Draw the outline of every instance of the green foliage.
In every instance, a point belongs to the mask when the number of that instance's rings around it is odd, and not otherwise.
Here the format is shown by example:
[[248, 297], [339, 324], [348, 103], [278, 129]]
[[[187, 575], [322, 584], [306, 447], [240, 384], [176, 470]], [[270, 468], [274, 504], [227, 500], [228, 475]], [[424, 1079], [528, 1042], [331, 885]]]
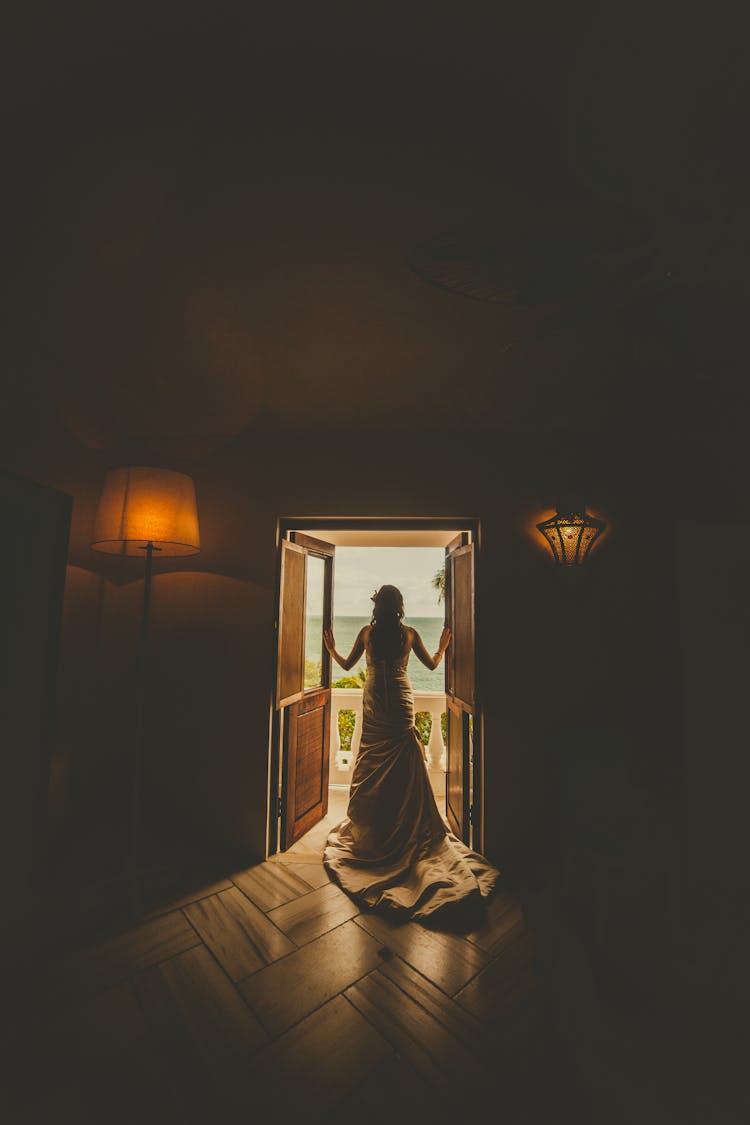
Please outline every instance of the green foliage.
[[350, 750], [355, 724], [355, 712], [347, 709], [339, 711], [338, 718], [339, 733], [341, 748], [344, 752]]
[[445, 566], [444, 566], [434, 574], [431, 585], [437, 591], [437, 604], [439, 605], [444, 601], [445, 595], [445, 587], [446, 577]]
[[315, 687], [321, 684], [322, 676], [322, 665], [321, 661], [315, 661], [306, 659], [304, 673], [304, 688]]
[[333, 688], [343, 688], [347, 689], [360, 688], [361, 684], [357, 678], [353, 676], [345, 676], [331, 683]]
[[333, 688], [362, 688], [366, 677], [366, 674], [361, 668], [356, 676], [345, 676], [331, 683]]
[[[350, 750], [355, 724], [355, 714], [353, 710], [345, 709], [340, 711], [338, 717], [339, 735], [342, 750], [346, 751]], [[340, 678], [332, 683], [332, 688], [349, 688], [362, 689], [366, 676], [366, 672], [360, 668], [356, 676], [348, 675]]]
[[431, 729], [431, 715], [427, 712], [416, 712], [414, 717], [417, 733], [422, 745], [426, 748], [428, 742]]

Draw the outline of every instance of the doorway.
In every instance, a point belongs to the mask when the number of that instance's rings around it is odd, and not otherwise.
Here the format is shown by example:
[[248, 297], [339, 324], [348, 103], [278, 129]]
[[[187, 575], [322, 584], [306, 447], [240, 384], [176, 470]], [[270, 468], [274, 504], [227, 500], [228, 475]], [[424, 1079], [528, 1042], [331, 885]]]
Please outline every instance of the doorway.
[[[453, 637], [441, 669], [429, 692], [415, 692], [416, 725], [425, 749], [425, 761], [440, 809], [454, 833], [475, 850], [482, 849], [482, 722], [476, 670], [477, 564], [480, 547], [479, 522], [474, 518], [437, 520], [397, 519], [287, 518], [279, 520], [276, 614], [276, 683], [272, 711], [269, 786], [268, 855], [311, 847], [316, 854], [321, 852], [331, 815], [337, 822], [345, 814], [349, 783], [358, 747], [358, 710], [361, 724], [361, 684], [333, 664], [322, 642], [323, 629], [342, 620], [336, 609], [336, 550], [342, 563], [348, 548], [433, 548], [432, 557], [443, 561], [442, 617], [435, 623], [450, 625]], [[361, 589], [364, 605], [371, 590]], [[395, 572], [387, 580], [399, 584]], [[349, 713], [342, 724], [342, 710]]]

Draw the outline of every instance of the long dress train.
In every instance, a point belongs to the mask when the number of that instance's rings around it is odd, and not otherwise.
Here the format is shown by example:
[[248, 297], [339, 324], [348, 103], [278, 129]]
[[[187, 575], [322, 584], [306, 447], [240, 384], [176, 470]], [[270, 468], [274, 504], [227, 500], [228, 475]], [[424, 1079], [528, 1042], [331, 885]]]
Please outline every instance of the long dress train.
[[455, 836], [438, 809], [427, 772], [423, 749], [414, 725], [413, 691], [407, 672], [409, 652], [393, 661], [374, 660], [367, 652], [367, 678], [364, 685], [362, 738], [353, 773], [346, 816], [329, 834], [322, 859], [330, 876], [347, 892], [368, 908], [383, 908], [414, 920], [435, 919], [456, 913], [455, 907], [473, 905], [490, 894], [500, 877], [499, 870]]

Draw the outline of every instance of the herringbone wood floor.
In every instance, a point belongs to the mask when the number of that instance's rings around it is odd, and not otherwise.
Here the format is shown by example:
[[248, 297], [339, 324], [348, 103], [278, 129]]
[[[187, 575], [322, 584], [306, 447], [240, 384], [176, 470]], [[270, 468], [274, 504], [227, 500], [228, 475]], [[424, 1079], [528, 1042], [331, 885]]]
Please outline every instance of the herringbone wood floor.
[[15, 1039], [16, 1081], [10, 1083], [13, 1125], [66, 1121], [120, 1125], [236, 1121], [322, 1121], [350, 1113], [354, 1121], [458, 1121], [489, 1103], [507, 1125], [563, 1121], [562, 1088], [530, 938], [518, 900], [501, 885], [480, 917], [441, 931], [363, 911], [327, 877], [315, 843], [306, 839], [289, 852], [199, 888], [179, 900], [161, 905], [137, 921], [51, 960], [43, 988], [30, 990], [25, 1023]]

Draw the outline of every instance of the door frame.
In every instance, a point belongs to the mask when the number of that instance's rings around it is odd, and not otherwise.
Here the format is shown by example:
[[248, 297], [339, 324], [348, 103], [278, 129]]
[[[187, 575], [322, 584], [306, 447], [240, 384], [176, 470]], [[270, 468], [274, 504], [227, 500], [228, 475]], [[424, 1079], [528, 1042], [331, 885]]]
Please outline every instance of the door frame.
[[269, 773], [267, 815], [267, 857], [279, 852], [279, 810], [284, 781], [281, 776], [281, 732], [280, 715], [275, 706], [275, 689], [277, 673], [281, 579], [281, 543], [291, 532], [362, 531], [468, 531], [474, 544], [475, 668], [475, 711], [473, 723], [473, 734], [471, 812], [471, 848], [482, 853], [484, 844], [484, 729], [482, 699], [481, 662], [475, 657], [482, 651], [480, 602], [481, 590], [481, 520], [477, 517], [416, 517], [402, 516], [378, 517], [306, 516], [277, 518], [273, 646], [271, 715], [269, 749]]

